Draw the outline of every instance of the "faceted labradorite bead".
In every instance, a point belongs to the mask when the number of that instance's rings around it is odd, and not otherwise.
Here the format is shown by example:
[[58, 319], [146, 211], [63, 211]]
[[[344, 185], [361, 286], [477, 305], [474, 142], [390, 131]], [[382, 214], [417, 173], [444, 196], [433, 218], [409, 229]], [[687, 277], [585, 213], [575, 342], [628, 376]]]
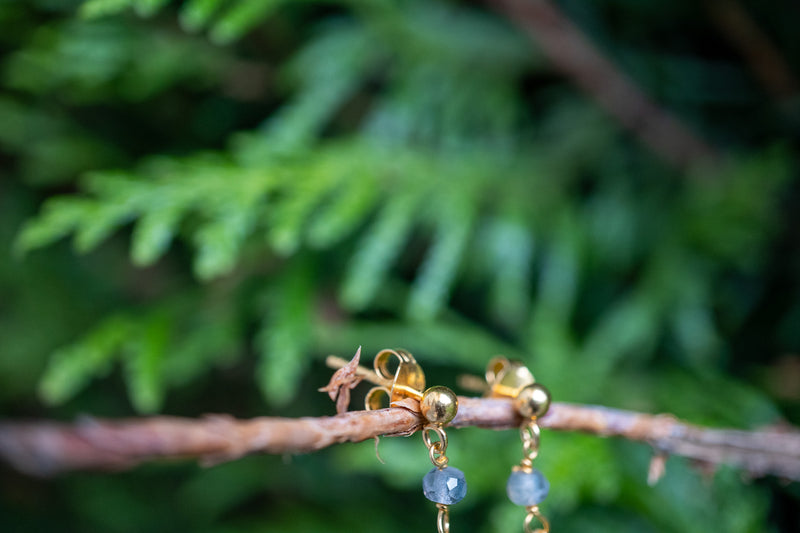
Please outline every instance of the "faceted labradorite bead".
[[436, 503], [447, 505], [456, 504], [466, 496], [467, 486], [463, 472], [453, 467], [445, 467], [442, 469], [434, 468], [427, 473], [423, 479], [423, 491], [426, 498]]
[[545, 499], [549, 491], [549, 483], [543, 474], [538, 469], [534, 469], [530, 472], [521, 471], [513, 471], [510, 476], [507, 485], [507, 492], [510, 499], [515, 505], [527, 506], [537, 505]]

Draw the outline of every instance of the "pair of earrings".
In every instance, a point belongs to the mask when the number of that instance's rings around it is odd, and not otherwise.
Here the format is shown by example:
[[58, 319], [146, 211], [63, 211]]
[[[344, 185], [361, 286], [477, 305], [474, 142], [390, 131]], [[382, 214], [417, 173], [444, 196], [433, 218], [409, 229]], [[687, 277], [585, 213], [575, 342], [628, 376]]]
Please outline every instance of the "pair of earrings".
[[[425, 388], [425, 377], [421, 367], [408, 351], [386, 349], [378, 353], [374, 361], [376, 387], [368, 392], [365, 402], [367, 410], [381, 409], [385, 404], [383, 397], [388, 397], [388, 404], [408, 398], [420, 401], [420, 412], [427, 422], [422, 431], [423, 440], [434, 467], [423, 478], [423, 494], [435, 504], [438, 510], [437, 527], [439, 533], [449, 533], [449, 506], [462, 500], [466, 496], [467, 486], [463, 472], [448, 465], [449, 460], [446, 454], [448, 442], [444, 426], [454, 419], [458, 410], [457, 395], [444, 385]], [[550, 524], [541, 513], [538, 506], [548, 494], [549, 484], [543, 474], [531, 465], [538, 454], [540, 435], [537, 419], [546, 413], [550, 404], [550, 395], [546, 388], [536, 382], [530, 370], [521, 363], [498, 356], [489, 362], [486, 372], [489, 397], [513, 399], [515, 410], [525, 419], [520, 429], [524, 455], [519, 465], [513, 468], [507, 484], [507, 492], [511, 502], [525, 507], [527, 512], [524, 522], [524, 532], [529, 533], [548, 533]], [[534, 531], [532, 527], [535, 519], [542, 527]]]

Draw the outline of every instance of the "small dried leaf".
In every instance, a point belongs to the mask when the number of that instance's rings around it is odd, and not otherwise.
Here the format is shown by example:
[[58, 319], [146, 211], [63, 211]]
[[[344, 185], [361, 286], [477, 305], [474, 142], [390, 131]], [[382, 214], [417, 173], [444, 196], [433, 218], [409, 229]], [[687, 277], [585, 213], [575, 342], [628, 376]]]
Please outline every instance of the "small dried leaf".
[[[402, 408], [410, 411], [420, 416], [420, 406], [418, 400], [411, 398], [405, 398], [400, 400], [392, 402], [390, 406], [392, 408]], [[409, 436], [422, 428], [422, 420], [419, 424], [411, 428], [407, 431], [383, 435], [388, 437], [405, 436]]]
[[402, 399], [391, 402], [390, 407], [396, 407], [403, 408], [418, 414], [420, 413], [420, 405], [418, 400], [411, 398], [402, 398]]
[[361, 382], [363, 378], [357, 375], [357, 371], [360, 359], [361, 351], [360, 345], [354, 356], [350, 362], [335, 372], [327, 386], [317, 389], [321, 392], [327, 392], [331, 400], [335, 401], [337, 414], [346, 413], [350, 402], [350, 391], [356, 387]]

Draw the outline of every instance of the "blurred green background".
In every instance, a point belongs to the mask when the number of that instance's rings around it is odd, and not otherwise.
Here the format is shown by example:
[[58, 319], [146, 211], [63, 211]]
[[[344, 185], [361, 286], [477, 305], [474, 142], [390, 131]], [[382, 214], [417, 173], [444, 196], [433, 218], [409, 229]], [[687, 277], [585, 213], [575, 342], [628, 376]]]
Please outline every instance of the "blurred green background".
[[[454, 386], [459, 373], [480, 373], [490, 357], [499, 353], [526, 361], [557, 400], [675, 414], [693, 423], [744, 428], [800, 423], [800, 191], [797, 169], [800, 111], [795, 72], [800, 72], [799, 7], [792, 1], [560, 0], [560, 10], [636, 85], [721, 153], [716, 162], [679, 169], [662, 161], [556, 70], [520, 27], [492, 3], [436, 0], [89, 0], [2, 0], [0, 12], [0, 245], [6, 252], [0, 264], [0, 414], [9, 419], [147, 415], [320, 416], [334, 413], [333, 404], [316, 389], [328, 382], [325, 354], [349, 356], [362, 344], [366, 363], [384, 346], [413, 351], [432, 383]], [[309, 456], [253, 457], [206, 469], [189, 462], [152, 464], [124, 473], [77, 473], [39, 481], [0, 466], [0, 531], [204, 532], [433, 531], [436, 508], [421, 495], [421, 476], [431, 467], [420, 437], [382, 439], [378, 463], [372, 442], [341, 445]], [[544, 433], [538, 466], [551, 479], [551, 494], [543, 507], [557, 532], [761, 532], [800, 531], [800, 486], [780, 479], [750, 480], [728, 467], [712, 470], [672, 457], [664, 477], [653, 489], [645, 484], [651, 450], [645, 445], [581, 435]], [[453, 532], [519, 532], [524, 512], [507, 501], [504, 480], [521, 455], [517, 431], [451, 430], [450, 463], [466, 472], [470, 493], [451, 513]], [[352, 407], [359, 406], [365, 387], [358, 387]]]

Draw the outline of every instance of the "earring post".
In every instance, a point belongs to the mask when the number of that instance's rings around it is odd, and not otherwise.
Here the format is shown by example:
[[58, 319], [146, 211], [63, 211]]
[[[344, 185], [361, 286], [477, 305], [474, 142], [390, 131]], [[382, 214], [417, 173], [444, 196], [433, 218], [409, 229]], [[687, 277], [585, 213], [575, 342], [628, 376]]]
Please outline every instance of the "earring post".
[[478, 376], [470, 374], [462, 374], [457, 376], [456, 381], [459, 388], [475, 393], [484, 394], [489, 388], [485, 380]]
[[[372, 370], [359, 364], [356, 369], [355, 373], [367, 381], [375, 385], [391, 387], [392, 383], [388, 380], [382, 378]], [[326, 359], [326, 366], [333, 369], [340, 369], [351, 362], [338, 356], [329, 355]]]

